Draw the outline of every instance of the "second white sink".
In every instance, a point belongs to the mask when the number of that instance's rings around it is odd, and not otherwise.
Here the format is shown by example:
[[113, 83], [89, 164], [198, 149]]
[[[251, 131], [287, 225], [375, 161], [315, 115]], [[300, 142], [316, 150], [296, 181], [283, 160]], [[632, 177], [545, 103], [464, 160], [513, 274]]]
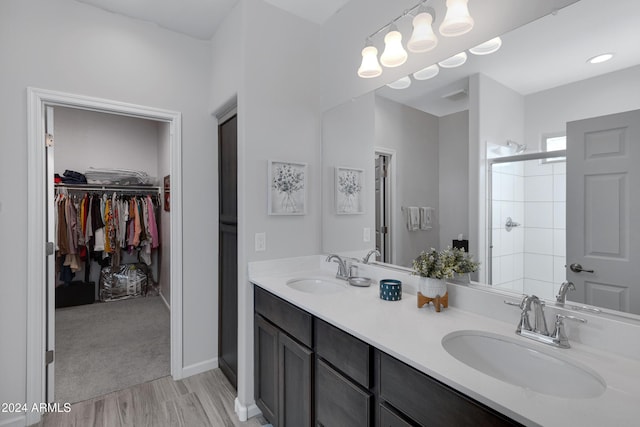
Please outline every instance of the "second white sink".
[[605, 381], [595, 372], [563, 357], [526, 344], [515, 339], [492, 333], [480, 331], [465, 330], [450, 333], [442, 339], [442, 345], [447, 352], [460, 361], [477, 370], [505, 382], [544, 394], [568, 398], [593, 398], [601, 395], [606, 389]]
[[336, 279], [332, 280], [324, 277], [303, 277], [301, 278], [295, 278], [287, 281], [286, 285], [293, 289], [306, 293], [319, 294], [329, 294], [343, 291], [347, 288], [346, 283], [341, 283]]

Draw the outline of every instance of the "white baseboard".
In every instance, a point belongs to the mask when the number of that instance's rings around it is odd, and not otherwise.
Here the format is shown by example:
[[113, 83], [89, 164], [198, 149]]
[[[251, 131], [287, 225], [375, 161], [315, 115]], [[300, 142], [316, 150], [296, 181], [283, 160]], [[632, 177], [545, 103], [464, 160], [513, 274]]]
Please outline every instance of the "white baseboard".
[[25, 415], [21, 415], [16, 417], [0, 421], [0, 427], [25, 427], [27, 424], [26, 416]]
[[207, 360], [198, 363], [183, 367], [182, 372], [182, 378], [185, 378], [220, 367], [219, 366], [217, 357], [212, 359]]
[[236, 396], [234, 403], [234, 409], [238, 417], [241, 422], [246, 422], [248, 419], [262, 414], [260, 410], [255, 403], [251, 403], [248, 407], [240, 403]]
[[162, 300], [166, 306], [169, 310], [170, 312], [171, 310], [170, 305], [167, 301], [162, 291], [159, 291], [159, 294], [162, 299]]

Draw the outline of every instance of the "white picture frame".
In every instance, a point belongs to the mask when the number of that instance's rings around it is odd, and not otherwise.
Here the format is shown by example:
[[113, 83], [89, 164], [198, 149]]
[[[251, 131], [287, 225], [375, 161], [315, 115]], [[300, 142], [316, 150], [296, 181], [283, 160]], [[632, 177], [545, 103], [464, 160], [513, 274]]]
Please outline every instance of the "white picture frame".
[[341, 215], [364, 214], [364, 202], [363, 198], [364, 194], [364, 169], [346, 167], [335, 167], [335, 206], [336, 214]]
[[308, 166], [306, 163], [270, 160], [268, 162], [268, 215], [306, 215], [307, 211], [307, 188]]

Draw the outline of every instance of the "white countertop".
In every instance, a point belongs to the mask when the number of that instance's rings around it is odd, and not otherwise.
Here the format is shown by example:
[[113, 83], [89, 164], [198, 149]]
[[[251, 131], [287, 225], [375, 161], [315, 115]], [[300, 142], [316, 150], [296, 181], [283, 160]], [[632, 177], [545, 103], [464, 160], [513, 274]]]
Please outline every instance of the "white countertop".
[[[450, 307], [437, 313], [432, 305], [418, 309], [415, 294], [404, 292], [401, 301], [381, 301], [377, 284], [364, 288], [348, 287], [342, 292], [330, 294], [310, 294], [292, 289], [285, 284], [291, 278], [314, 276], [335, 277], [335, 264], [325, 263], [328, 267], [298, 260], [293, 264], [280, 259], [270, 264], [263, 261], [259, 267], [248, 267], [251, 282], [347, 332], [461, 392], [526, 425], [557, 426], [640, 426], [640, 360], [628, 358], [574, 342], [571, 349], [558, 349], [517, 336], [514, 332], [520, 313], [515, 309], [511, 324], [455, 308], [455, 301], [450, 301]], [[553, 352], [591, 368], [605, 380], [608, 388], [598, 398], [574, 399], [551, 396], [509, 384], [477, 371], [454, 358], [440, 344], [445, 335], [458, 330], [482, 330], [517, 338], [531, 346]]]

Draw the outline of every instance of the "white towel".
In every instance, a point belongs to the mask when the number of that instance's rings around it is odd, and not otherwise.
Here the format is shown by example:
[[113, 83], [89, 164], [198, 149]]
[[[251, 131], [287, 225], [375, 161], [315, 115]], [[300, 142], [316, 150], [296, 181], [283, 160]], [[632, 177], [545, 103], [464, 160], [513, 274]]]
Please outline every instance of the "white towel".
[[432, 227], [432, 213], [433, 209], [429, 207], [420, 207], [419, 211], [420, 213], [419, 215], [420, 221], [419, 225], [421, 230], [430, 230]]
[[415, 231], [419, 229], [420, 221], [420, 216], [418, 207], [408, 207], [407, 210], [407, 229], [410, 231]]

